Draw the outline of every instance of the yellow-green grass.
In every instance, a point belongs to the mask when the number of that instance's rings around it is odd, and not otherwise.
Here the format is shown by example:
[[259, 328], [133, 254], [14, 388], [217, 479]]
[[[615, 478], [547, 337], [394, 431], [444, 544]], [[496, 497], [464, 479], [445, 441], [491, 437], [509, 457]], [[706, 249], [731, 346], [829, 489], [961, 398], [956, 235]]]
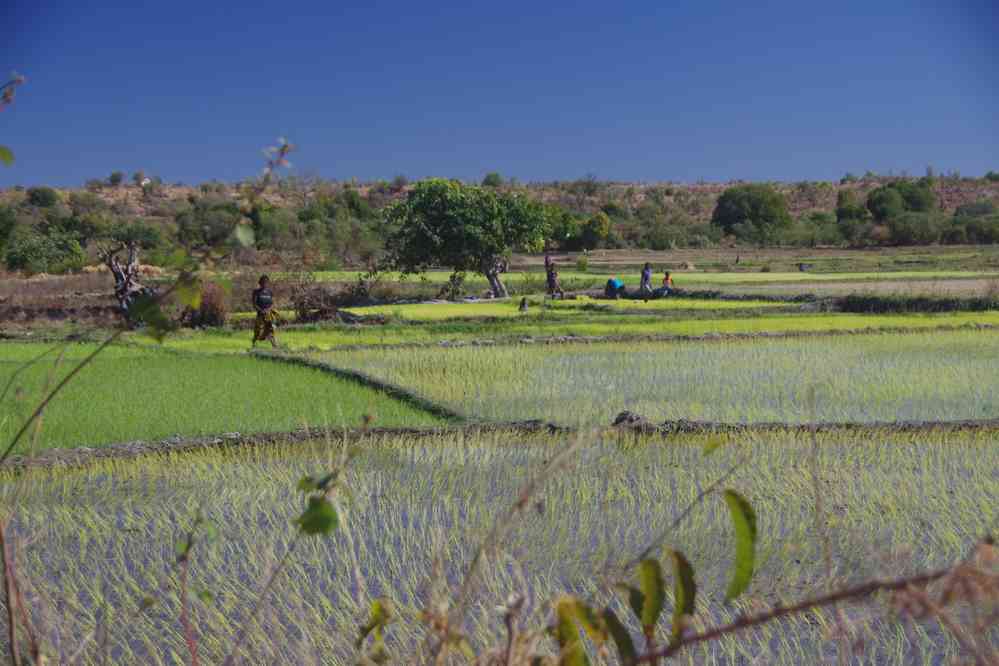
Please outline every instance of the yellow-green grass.
[[[345, 477], [353, 498], [342, 503], [341, 528], [331, 536], [308, 538], [297, 545], [254, 622], [247, 619], [267, 576], [292, 543], [303, 500], [295, 485], [303, 475], [327, 472], [340, 454], [335, 445], [320, 443], [254, 450], [224, 450], [123, 461], [105, 460], [85, 469], [38, 471], [0, 481], [3, 506], [16, 511], [9, 536], [19, 544], [16, 568], [44, 650], [58, 661], [82, 645], [81, 663], [110, 663], [175, 664], [188, 660], [179, 620], [179, 586], [175, 548], [200, 512], [219, 530], [216, 541], [197, 540], [190, 556], [189, 609], [203, 663], [221, 663], [242, 628], [248, 633], [240, 663], [358, 663], [354, 640], [374, 597], [391, 597], [400, 609], [385, 638], [394, 663], [409, 662], [423, 641], [417, 612], [425, 608], [440, 571], [455, 589], [478, 543], [547, 459], [571, 443], [563, 439], [464, 435], [417, 442], [401, 438], [363, 443]], [[744, 455], [746, 460], [726, 484], [748, 498], [758, 516], [757, 570], [747, 593], [729, 605], [722, 602], [734, 548], [727, 508], [719, 496], [708, 496], [661, 544], [685, 552], [694, 568], [699, 590], [695, 628], [728, 621], [765, 604], [788, 603], [874, 577], [893, 578], [953, 564], [999, 520], [999, 441], [993, 432], [935, 434], [820, 434], [818, 468], [833, 567], [831, 584], [826, 577], [824, 549], [816, 534], [809, 437], [787, 433], [731, 438], [708, 458], [702, 452], [706, 437], [677, 437], [668, 442], [583, 441], [566, 470], [542, 485], [529, 512], [511, 524], [471, 587], [469, 610], [461, 627], [477, 650], [503, 642], [506, 630], [495, 608], [514, 592], [527, 596], [523, 626], [541, 631], [549, 620], [547, 602], [568, 591], [597, 604], [611, 603], [621, 618], [631, 614], [600, 574], [638, 555], [709, 484]], [[821, 610], [696, 647], [675, 661], [686, 664], [761, 663], [783, 665], [815, 663], [818, 654], [835, 654], [833, 610]], [[870, 610], [845, 609], [863, 640], [865, 664], [953, 663], [959, 650], [952, 639], [932, 626], [905, 627], [877, 599]], [[670, 613], [665, 612], [657, 631], [668, 637]], [[84, 641], [94, 631], [107, 632], [101, 640]], [[139, 605], [151, 596], [155, 604], [144, 612]]]
[[511, 318], [544, 316], [546, 308], [561, 315], [586, 315], [592, 309], [651, 311], [702, 310], [727, 310], [784, 307], [786, 303], [758, 300], [735, 301], [731, 300], [684, 298], [679, 297], [654, 299], [646, 301], [626, 299], [620, 300], [601, 300], [584, 297], [574, 299], [546, 301], [536, 297], [528, 300], [528, 312], [522, 313], [519, 309], [520, 303], [518, 299], [464, 303], [460, 302], [430, 302], [426, 303], [356, 307], [349, 308], [350, 312], [360, 315], [380, 315], [412, 321], [431, 321], [470, 318]]
[[[81, 371], [44, 413], [39, 432], [22, 443], [18, 452], [27, 452], [31, 447], [50, 448], [100, 445], [108, 443], [227, 432], [287, 431], [306, 425], [358, 426], [366, 414], [374, 416], [379, 426], [437, 424], [439, 419], [373, 390], [313, 369], [283, 365], [246, 356], [184, 355], [162, 350], [112, 347]], [[56, 351], [18, 376], [0, 407], [0, 441], [6, 443], [23, 423], [47, 387], [61, 379], [94, 346], [70, 345], [58, 365]], [[47, 348], [37, 344], [4, 343], [0, 345], [0, 391], [27, 359]]]
[[[316, 356], [335, 366], [359, 369], [465, 413], [485, 419], [536, 418], [571, 424], [609, 425], [619, 411], [630, 410], [654, 420], [685, 419], [737, 422], [855, 422], [999, 418], [999, 331], [958, 331], [909, 334], [708, 341], [572, 344], [563, 345], [372, 350], [321, 353]], [[814, 408], [810, 403], [809, 393], [818, 395]]]
[[[436, 344], [442, 341], [515, 340], [527, 337], [594, 336], [636, 337], [657, 336], [751, 335], [766, 333], [781, 334], [947, 328], [974, 325], [999, 326], [999, 312], [962, 312], [958, 313], [870, 315], [839, 313], [802, 314], [761, 314], [750, 317], [669, 318], [662, 315], [652, 316], [594, 313], [590, 316], [565, 316], [557, 312], [547, 316], [499, 319], [491, 321], [443, 321], [419, 325], [402, 322], [383, 325], [328, 325], [278, 329], [277, 337], [282, 345], [291, 350], [328, 350], [344, 346], [377, 345]], [[246, 351], [251, 334], [247, 331], [218, 330], [214, 331], [182, 331], [168, 337], [164, 343], [167, 348], [192, 351], [237, 353]], [[126, 335], [126, 339], [144, 345], [158, 345], [152, 337], [139, 333]]]

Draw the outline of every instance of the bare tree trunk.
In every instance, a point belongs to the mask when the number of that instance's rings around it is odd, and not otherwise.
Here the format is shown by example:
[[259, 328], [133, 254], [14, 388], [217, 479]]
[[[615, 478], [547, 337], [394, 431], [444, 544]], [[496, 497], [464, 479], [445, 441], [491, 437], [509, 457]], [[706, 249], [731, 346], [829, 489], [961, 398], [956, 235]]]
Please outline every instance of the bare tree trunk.
[[[138, 280], [139, 263], [138, 258], [138, 247], [136, 243], [131, 242], [112, 248], [106, 248], [101, 251], [101, 258], [112, 274], [115, 282], [115, 296], [119, 304], [119, 308], [125, 319], [130, 319], [130, 309], [138, 295], [152, 294], [152, 290], [142, 285]], [[118, 252], [128, 249], [127, 261], [124, 265], [119, 261]]]
[[507, 290], [499, 278], [499, 274], [505, 271], [506, 263], [502, 257], [496, 257], [482, 264], [481, 271], [486, 278], [489, 285], [493, 298], [504, 298], [508, 296]]

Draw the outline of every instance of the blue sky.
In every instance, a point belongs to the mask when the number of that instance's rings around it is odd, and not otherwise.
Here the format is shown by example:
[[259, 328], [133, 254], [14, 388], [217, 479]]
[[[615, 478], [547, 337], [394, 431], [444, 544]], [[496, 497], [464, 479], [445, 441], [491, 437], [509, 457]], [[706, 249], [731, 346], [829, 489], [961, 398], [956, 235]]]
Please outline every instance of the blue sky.
[[0, 186], [37, 184], [78, 185], [116, 169], [156, 174], [170, 182], [232, 181], [255, 174], [263, 163], [260, 150], [284, 134], [300, 147], [292, 159], [296, 172], [340, 179], [442, 176], [476, 179], [492, 169], [525, 181], [576, 178], [591, 173], [602, 179], [697, 181], [834, 179], [851, 170], [922, 174], [927, 166], [974, 176], [999, 167], [999, 49], [994, 38], [999, 16], [995, 2], [854, 1], [745, 3], [695, 2], [552, 3], [270, 2], [251, 9], [229, 1], [91, 3], [8, 0], [0, 11], [0, 24], [6, 26], [0, 68], [28, 76], [14, 106], [0, 113], [0, 142], [15, 150], [16, 166], [0, 169]]

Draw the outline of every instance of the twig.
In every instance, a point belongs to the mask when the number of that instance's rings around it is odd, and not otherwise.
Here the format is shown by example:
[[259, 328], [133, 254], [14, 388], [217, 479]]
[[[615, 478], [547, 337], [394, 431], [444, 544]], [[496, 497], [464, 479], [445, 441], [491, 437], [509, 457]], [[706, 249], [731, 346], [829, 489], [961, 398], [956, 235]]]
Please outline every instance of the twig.
[[188, 592], [187, 580], [189, 567], [189, 557], [185, 555], [181, 558], [180, 565], [180, 600], [181, 604], [180, 617], [180, 621], [191, 660], [190, 662], [191, 666], [199, 666], [198, 645], [190, 619], [189, 615]]
[[906, 589], [912, 586], [922, 586], [942, 578], [953, 571], [949, 568], [905, 578], [890, 580], [873, 580], [857, 586], [843, 589], [826, 595], [810, 599], [788, 606], [778, 605], [760, 614], [749, 616], [742, 616], [730, 623], [696, 634], [685, 637], [678, 642], [652, 653], [643, 654], [637, 661], [641, 662], [650, 662], [655, 658], [671, 657], [691, 645], [715, 640], [723, 636], [768, 623], [776, 619], [835, 604], [845, 601], [868, 597], [880, 591], [897, 591]]
[[15, 598], [12, 567], [8, 557], [9, 553], [6, 538], [7, 521], [5, 520], [0, 523], [0, 558], [3, 562], [4, 588], [8, 626], [8, 638], [12, 663], [16, 666], [20, 666], [21, 662], [20, 654], [16, 636], [16, 621], [14, 609]]

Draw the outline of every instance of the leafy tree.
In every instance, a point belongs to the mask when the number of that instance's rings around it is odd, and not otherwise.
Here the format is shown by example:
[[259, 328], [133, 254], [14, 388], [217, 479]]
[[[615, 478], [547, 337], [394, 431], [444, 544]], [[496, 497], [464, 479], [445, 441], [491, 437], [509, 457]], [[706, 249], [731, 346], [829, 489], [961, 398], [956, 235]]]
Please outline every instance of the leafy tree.
[[32, 187], [27, 190], [27, 200], [30, 205], [40, 208], [50, 208], [56, 205], [59, 201], [59, 195], [52, 187]]
[[15, 212], [11, 207], [0, 205], [0, 249], [2, 249], [14, 231], [17, 224], [17, 217]]
[[513, 249], [540, 250], [549, 228], [548, 213], [542, 205], [518, 195], [501, 194], [492, 189], [465, 185], [453, 180], [431, 179], [422, 181], [409, 191], [405, 200], [393, 205], [385, 215], [392, 230], [388, 242], [390, 264], [405, 273], [421, 272], [433, 266], [447, 265], [456, 272], [473, 271], [485, 276], [495, 297], [507, 296], [507, 292], [499, 277], [505, 260]]
[[115, 171], [110, 174], [108, 181], [109, 185], [113, 187], [119, 187], [123, 183], [125, 176], [123, 172], [119, 171]]
[[771, 186], [763, 184], [749, 184], [729, 188], [720, 196], [713, 213], [711, 223], [728, 234], [734, 235], [742, 239], [767, 244], [776, 240], [782, 231], [788, 228], [792, 223], [785, 197]]
[[206, 246], [216, 246], [231, 237], [242, 216], [236, 203], [228, 200], [203, 197], [195, 200], [191, 209], [182, 213], [177, 217], [178, 231], [178, 240], [187, 247]]
[[141, 186], [146, 177], [144, 171], [140, 170], [133, 173], [132, 179], [136, 186]]
[[5, 247], [4, 260], [10, 270], [21, 270], [31, 273], [61, 273], [79, 270], [86, 264], [86, 256], [78, 241], [68, 235], [56, 233], [45, 235], [32, 230], [26, 230], [14, 234]]
[[583, 223], [580, 234], [581, 244], [584, 249], [594, 249], [603, 243], [609, 238], [611, 231], [611, 221], [609, 216], [604, 211], [599, 211]]
[[482, 186], [495, 188], [503, 186], [504, 181], [501, 175], [497, 172], [488, 172], [482, 181]]
[[989, 170], [985, 175], [985, 179], [991, 182], [999, 182], [999, 172]]
[[850, 190], [841, 190], [837, 196], [836, 219], [838, 223], [842, 224], [847, 221], [866, 221], [869, 217], [869, 212], [864, 204], [860, 203], [856, 193]]
[[898, 189], [890, 186], [883, 186], [874, 190], [869, 194], [866, 205], [875, 221], [879, 222], [883, 222], [901, 215], [905, 210], [905, 201]]

